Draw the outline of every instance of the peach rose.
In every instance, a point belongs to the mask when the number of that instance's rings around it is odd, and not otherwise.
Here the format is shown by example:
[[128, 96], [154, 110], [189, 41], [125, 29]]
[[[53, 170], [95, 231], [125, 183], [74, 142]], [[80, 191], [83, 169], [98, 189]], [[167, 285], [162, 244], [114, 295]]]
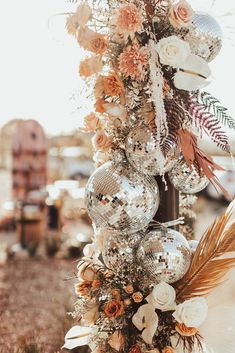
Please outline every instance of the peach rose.
[[162, 353], [175, 353], [175, 351], [172, 347], [169, 346], [165, 347], [162, 351]]
[[80, 296], [83, 297], [88, 297], [89, 295], [90, 286], [90, 282], [85, 281], [82, 281], [78, 282], [75, 286], [75, 293]]
[[171, 7], [169, 14], [169, 20], [173, 27], [177, 28], [184, 27], [188, 27], [191, 23], [194, 12], [191, 6], [184, 0], [180, 0], [179, 2]]
[[120, 316], [124, 314], [124, 306], [122, 302], [118, 300], [111, 300], [105, 304], [104, 311], [105, 315], [109, 318], [115, 318]]
[[104, 151], [106, 151], [110, 149], [112, 145], [112, 139], [108, 136], [106, 134], [103, 130], [98, 130], [92, 140], [93, 145], [95, 150]]
[[85, 28], [80, 28], [77, 32], [77, 41], [80, 46], [87, 50], [99, 55], [103, 54], [106, 50], [108, 45], [107, 40], [105, 36], [99, 33], [95, 32], [87, 27], [83, 27]]
[[80, 62], [79, 71], [80, 76], [87, 77], [89, 77], [101, 71], [103, 66], [101, 58], [96, 56], [91, 56], [93, 57], [86, 58]]
[[193, 327], [188, 327], [184, 324], [177, 323], [175, 328], [178, 333], [182, 336], [184, 336], [188, 337], [196, 335], [198, 333], [198, 329]]
[[101, 124], [100, 120], [96, 115], [95, 113], [90, 113], [89, 115], [84, 118], [84, 129], [82, 129], [86, 132], [93, 132], [101, 128]]
[[95, 104], [95, 108], [96, 112], [101, 113], [101, 114], [105, 112], [104, 104], [108, 103], [103, 99], [101, 98], [97, 100]]
[[124, 306], [127, 307], [130, 305], [131, 305], [132, 302], [131, 301], [128, 297], [127, 299], [124, 299]]
[[110, 337], [108, 341], [109, 346], [119, 352], [121, 350], [123, 350], [125, 343], [125, 338], [121, 331], [115, 331]]
[[103, 80], [104, 90], [105, 94], [109, 96], [119, 96], [123, 95], [124, 91], [124, 87], [123, 83], [116, 72], [112, 72], [107, 76], [103, 76]]
[[140, 292], [135, 292], [134, 294], [133, 292], [132, 299], [133, 299], [135, 303], [139, 303], [143, 301], [143, 294]]
[[132, 294], [134, 291], [133, 285], [132, 284], [128, 284], [124, 289], [127, 294]]

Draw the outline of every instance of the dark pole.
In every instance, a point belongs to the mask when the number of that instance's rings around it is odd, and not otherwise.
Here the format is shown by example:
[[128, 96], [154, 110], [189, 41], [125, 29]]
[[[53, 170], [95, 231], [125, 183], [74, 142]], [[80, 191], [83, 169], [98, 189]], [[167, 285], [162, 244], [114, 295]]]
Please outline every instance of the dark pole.
[[[169, 181], [168, 175], [166, 174], [165, 173], [165, 178], [167, 185], [168, 190], [165, 190], [166, 186], [164, 182], [162, 181], [162, 177], [157, 175], [156, 180], [158, 184], [160, 193], [160, 205], [158, 211], [155, 216], [154, 219], [155, 220], [162, 223], [178, 219], [179, 217], [179, 193], [172, 185]], [[177, 230], [178, 226], [176, 226]]]

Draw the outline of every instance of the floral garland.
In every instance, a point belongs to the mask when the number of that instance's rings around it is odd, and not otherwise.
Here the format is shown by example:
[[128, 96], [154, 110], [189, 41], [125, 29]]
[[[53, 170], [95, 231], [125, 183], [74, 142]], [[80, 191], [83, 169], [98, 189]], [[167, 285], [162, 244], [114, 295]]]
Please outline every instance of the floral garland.
[[[97, 167], [106, 165], [107, 161], [118, 161], [127, 151], [127, 138], [132, 131], [144, 129], [154, 141], [155, 162], [158, 166], [158, 174], [163, 176], [167, 172], [187, 170], [205, 187], [207, 183], [206, 178], [226, 192], [217, 179], [213, 171], [221, 168], [198, 147], [198, 137], [205, 131], [217, 145], [225, 151], [230, 152], [228, 138], [221, 128], [221, 122], [234, 129], [234, 122], [217, 100], [207, 93], [198, 91], [208, 84], [211, 73], [208, 62], [219, 52], [222, 39], [209, 28], [203, 34], [196, 20], [198, 15], [185, 0], [174, 2], [170, 0], [143, 0], [121, 1], [109, 0], [105, 2], [95, 2], [91, 5], [82, 1], [76, 11], [67, 18], [67, 31], [76, 38], [79, 45], [92, 54], [80, 62], [79, 74], [86, 79], [87, 85], [94, 87], [94, 111], [84, 118], [84, 132], [94, 132], [92, 140], [95, 153], [94, 157]], [[69, 349], [88, 344], [93, 352], [164, 353], [174, 353], [180, 346], [184, 352], [206, 352], [199, 328], [206, 319], [208, 308], [205, 297], [221, 280], [226, 271], [234, 266], [235, 260], [231, 252], [235, 250], [235, 225], [225, 228], [231, 214], [228, 210], [205, 234], [195, 250], [188, 254], [188, 244], [183, 252], [190, 264], [176, 281], [152, 280], [140, 262], [134, 260], [116, 264], [116, 268], [111, 268], [103, 250], [108, 248], [114, 258], [119, 245], [123, 257], [128, 249], [136, 251], [133, 235], [117, 240], [113, 227], [99, 227], [94, 219], [95, 233], [93, 242], [84, 249], [84, 258], [78, 263], [78, 282], [75, 287], [78, 298], [73, 316], [79, 323], [66, 334], [64, 347]], [[148, 226], [139, 229], [140, 233], [136, 234], [138, 245], [149, 230]], [[163, 238], [168, 231], [166, 225], [158, 225]], [[120, 244], [113, 246], [110, 242], [110, 236]], [[107, 204], [110, 200], [104, 199], [102, 205]], [[225, 254], [229, 256], [225, 259], [220, 257]], [[142, 168], [141, 163], [133, 166]], [[176, 151], [181, 150], [181, 157]]]

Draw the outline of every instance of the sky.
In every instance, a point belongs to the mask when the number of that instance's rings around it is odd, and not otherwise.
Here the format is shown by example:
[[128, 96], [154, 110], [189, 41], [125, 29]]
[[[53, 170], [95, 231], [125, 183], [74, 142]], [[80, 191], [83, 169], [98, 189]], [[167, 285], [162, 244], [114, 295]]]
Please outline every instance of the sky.
[[[76, 8], [76, 4], [72, 4], [63, 0], [11, 0], [0, 2], [0, 41], [1, 45], [0, 56], [0, 127], [13, 118], [36, 119], [41, 123], [49, 134], [65, 133], [77, 128], [81, 123], [83, 116], [91, 110], [93, 106], [78, 93], [85, 88], [85, 83], [79, 78], [78, 73], [79, 62], [84, 54], [72, 37], [68, 36], [65, 30], [65, 13], [71, 12]], [[235, 16], [222, 16], [235, 10], [234, 0], [188, 0], [195, 10], [208, 11], [219, 20], [224, 30], [224, 45], [220, 54], [211, 64], [213, 75], [213, 81], [207, 90], [211, 91], [215, 95], [230, 109], [231, 114], [235, 117], [235, 104], [234, 87], [235, 75], [233, 66], [235, 61]], [[80, 111], [76, 108], [80, 106]]]

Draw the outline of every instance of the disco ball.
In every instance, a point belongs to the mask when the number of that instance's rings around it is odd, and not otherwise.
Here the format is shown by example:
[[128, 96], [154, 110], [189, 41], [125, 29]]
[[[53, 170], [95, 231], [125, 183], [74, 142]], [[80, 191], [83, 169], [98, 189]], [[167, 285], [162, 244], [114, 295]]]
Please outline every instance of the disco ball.
[[190, 45], [193, 54], [198, 55], [204, 59], [209, 62], [213, 60], [219, 53], [221, 49], [222, 45], [223, 35], [221, 28], [217, 21], [211, 16], [208, 14], [200, 13], [196, 13], [192, 20], [192, 25], [190, 29], [188, 34], [184, 38]]
[[102, 257], [105, 264], [107, 268], [119, 272], [129, 271], [131, 265], [133, 267], [135, 263], [135, 252], [138, 247], [141, 240], [141, 234], [136, 233], [134, 237], [131, 237], [131, 243], [128, 239], [124, 239], [122, 234], [119, 233], [119, 238], [117, 234], [110, 235], [105, 242], [104, 247], [102, 251]]
[[200, 175], [194, 166], [189, 167], [183, 158], [181, 158], [171, 171], [168, 173], [169, 179], [171, 183], [175, 188], [176, 189], [183, 193], [189, 194], [193, 194], [197, 193], [201, 191], [208, 186], [209, 182], [209, 181], [202, 171], [202, 175]]
[[130, 163], [135, 169], [144, 174], [151, 175], [159, 175], [161, 172], [161, 168], [158, 160], [162, 161], [162, 165], [164, 166], [164, 173], [165, 173], [172, 169], [177, 161], [179, 157], [180, 152], [179, 148], [176, 144], [172, 144], [168, 150], [167, 154], [164, 156], [161, 151], [157, 148], [157, 140], [156, 131], [151, 130], [150, 128], [145, 125], [139, 125], [132, 129], [127, 138], [126, 143], [125, 149], [127, 158]]
[[190, 247], [191, 253], [194, 254], [196, 250], [199, 243], [199, 241], [195, 240], [189, 240], [188, 242]]
[[86, 186], [85, 201], [88, 212], [92, 220], [97, 228], [109, 228], [124, 231], [128, 234], [134, 233], [142, 229], [146, 228], [154, 216], [159, 206], [159, 191], [157, 183], [153, 177], [144, 176], [135, 171], [128, 163], [121, 162], [119, 163], [107, 162], [96, 170], [90, 178]]
[[160, 229], [149, 232], [141, 242], [137, 254], [137, 260], [149, 276], [150, 281], [157, 283], [163, 281], [167, 283], [174, 283], [182, 278], [188, 270], [191, 262], [191, 254], [189, 244], [182, 234], [172, 229]]

